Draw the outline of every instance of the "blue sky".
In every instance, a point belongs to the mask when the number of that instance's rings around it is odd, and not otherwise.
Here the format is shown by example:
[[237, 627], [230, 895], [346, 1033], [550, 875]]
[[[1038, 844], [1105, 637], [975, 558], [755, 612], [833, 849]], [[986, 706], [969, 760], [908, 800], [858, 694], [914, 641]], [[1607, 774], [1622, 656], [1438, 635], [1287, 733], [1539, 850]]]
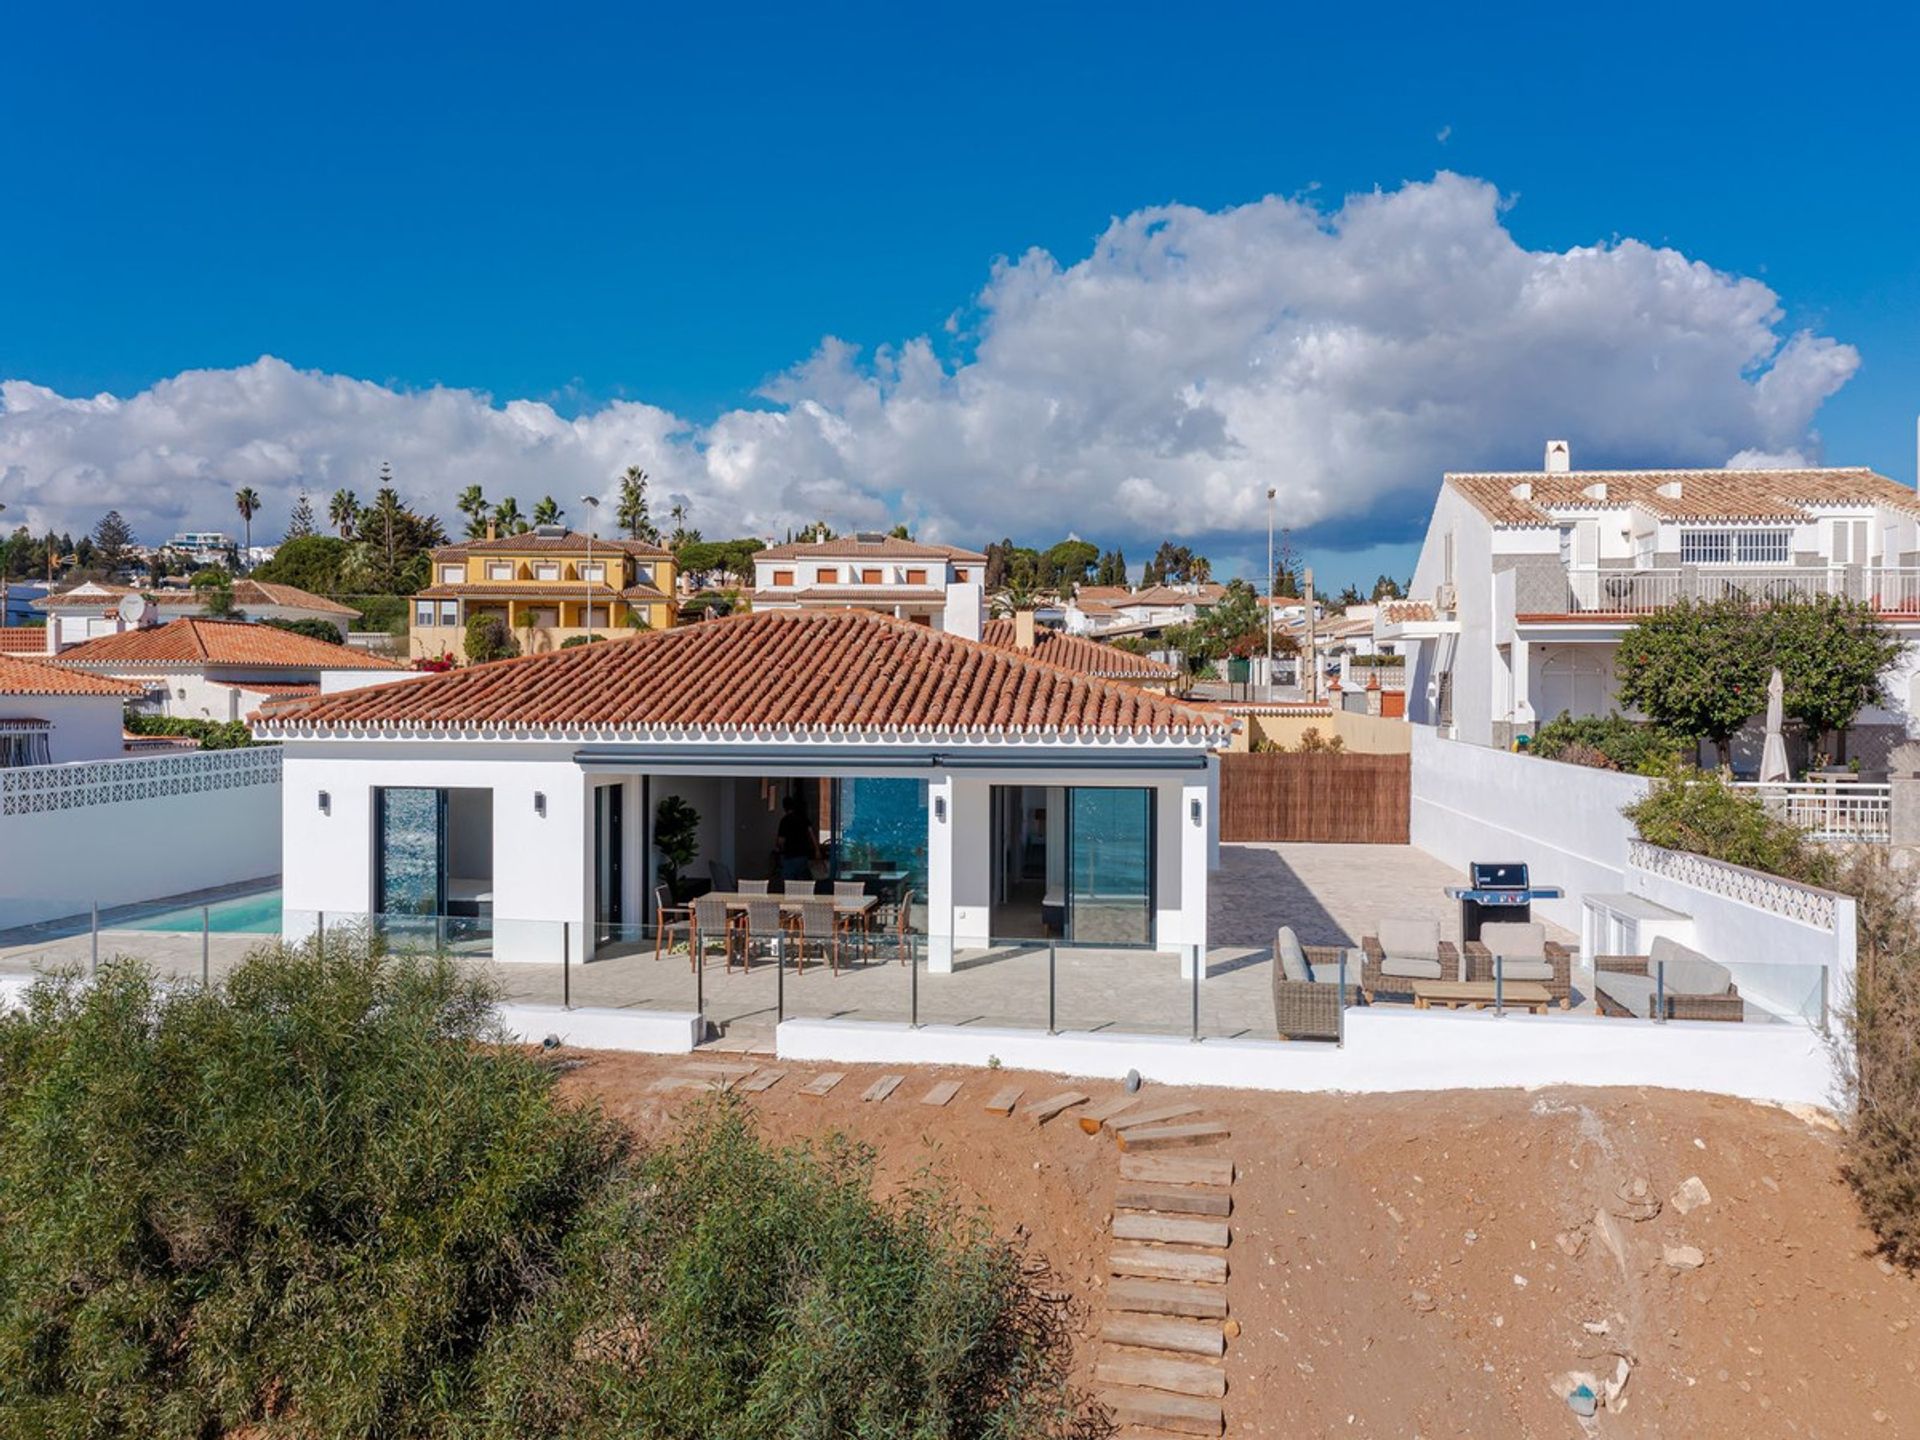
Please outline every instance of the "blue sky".
[[[69, 397], [135, 394], [184, 371], [247, 366], [261, 356], [406, 392], [438, 385], [547, 402], [567, 418], [625, 399], [661, 408], [682, 428], [777, 404], [759, 392], [834, 335], [866, 352], [924, 335], [941, 365], [967, 364], [993, 260], [1042, 248], [1070, 268], [1115, 218], [1176, 202], [1212, 214], [1273, 195], [1336, 210], [1343, 197], [1458, 172], [1497, 188], [1504, 230], [1526, 251], [1553, 252], [1630, 237], [1765, 285], [1779, 296], [1781, 341], [1804, 329], [1856, 349], [1859, 368], [1811, 414], [1823, 458], [1915, 478], [1920, 122], [1908, 95], [1915, 22], [1773, 7], [1541, 13], [1538, 8], [1282, 15], [1273, 7], [677, 7], [671, 11], [463, 7], [337, 6], [304, 17], [267, 7], [17, 8], [0, 51], [0, 125], [8, 137], [0, 247], [0, 374]], [[1407, 462], [1418, 472], [1365, 487], [1351, 505], [1299, 502], [1308, 552], [1338, 578], [1408, 566], [1440, 464], [1537, 464], [1539, 438], [1574, 429], [1577, 458], [1658, 463], [1697, 442], [1680, 427], [1598, 427], [1585, 445], [1576, 409], [1488, 430], [1486, 453]], [[76, 460], [15, 440], [16, 499], [90, 524]], [[1108, 518], [1084, 494], [1009, 529], [1039, 541], [1049, 523], [1137, 548], [1156, 532], [1152, 504]], [[1220, 557], [1249, 557], [1243, 514], [1195, 536]], [[711, 532], [729, 529], [726, 493], [686, 481]], [[307, 456], [300, 484], [339, 475]], [[114, 458], [90, 452], [106, 495]]]

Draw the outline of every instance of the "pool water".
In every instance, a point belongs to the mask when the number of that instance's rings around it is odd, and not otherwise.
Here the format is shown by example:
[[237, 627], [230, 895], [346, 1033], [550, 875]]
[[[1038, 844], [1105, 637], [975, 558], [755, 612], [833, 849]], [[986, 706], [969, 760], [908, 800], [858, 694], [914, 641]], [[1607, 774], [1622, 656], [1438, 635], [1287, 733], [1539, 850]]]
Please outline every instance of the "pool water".
[[[211, 902], [206, 908], [206, 922], [208, 930], [218, 933], [279, 934], [282, 927], [281, 891], [275, 889]], [[165, 912], [150, 918], [140, 920], [125, 928], [169, 932], [198, 932], [202, 926], [201, 907], [193, 906]]]

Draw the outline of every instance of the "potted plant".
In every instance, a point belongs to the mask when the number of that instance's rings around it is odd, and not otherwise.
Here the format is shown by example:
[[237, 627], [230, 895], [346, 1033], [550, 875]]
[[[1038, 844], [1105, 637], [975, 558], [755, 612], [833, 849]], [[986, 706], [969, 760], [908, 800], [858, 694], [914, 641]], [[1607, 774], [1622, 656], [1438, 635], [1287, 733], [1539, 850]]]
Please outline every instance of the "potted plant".
[[656, 808], [654, 824], [654, 846], [661, 856], [659, 874], [674, 902], [678, 905], [690, 898], [684, 871], [697, 858], [700, 815], [687, 801], [678, 796], [669, 795], [660, 800]]

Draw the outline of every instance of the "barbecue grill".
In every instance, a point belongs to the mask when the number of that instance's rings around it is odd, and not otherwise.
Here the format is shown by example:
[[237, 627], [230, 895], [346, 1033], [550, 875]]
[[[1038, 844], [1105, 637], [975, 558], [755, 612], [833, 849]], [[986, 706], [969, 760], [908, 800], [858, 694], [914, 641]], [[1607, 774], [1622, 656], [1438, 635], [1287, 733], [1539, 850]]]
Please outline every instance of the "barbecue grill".
[[1528, 865], [1518, 862], [1472, 862], [1468, 868], [1470, 885], [1463, 887], [1448, 887], [1444, 893], [1461, 904], [1461, 943], [1479, 940], [1482, 924], [1490, 922], [1528, 922], [1531, 918], [1532, 901], [1561, 898], [1565, 892], [1560, 887], [1531, 885]]

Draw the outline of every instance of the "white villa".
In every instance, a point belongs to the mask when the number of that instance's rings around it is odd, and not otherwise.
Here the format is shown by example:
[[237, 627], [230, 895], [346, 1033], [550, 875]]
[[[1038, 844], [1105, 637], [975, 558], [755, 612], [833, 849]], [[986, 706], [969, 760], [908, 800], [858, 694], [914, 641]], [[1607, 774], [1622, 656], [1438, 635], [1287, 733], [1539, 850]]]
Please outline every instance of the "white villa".
[[785, 806], [797, 803], [817, 832], [828, 872], [900, 875], [911, 929], [926, 935], [932, 971], [950, 970], [955, 953], [1005, 935], [1179, 950], [1205, 946], [1220, 747], [1235, 722], [1133, 685], [1080, 675], [1022, 654], [865, 609], [775, 609], [342, 694], [274, 703], [254, 722], [257, 735], [281, 742], [284, 759], [284, 904], [290, 933], [319, 915], [458, 915], [491, 922], [501, 958], [558, 959], [564, 921], [577, 959], [633, 938], [654, 921], [660, 863], [653, 832], [661, 801], [678, 796], [698, 812], [698, 858], [688, 873], [717, 882], [779, 875], [778, 830]]
[[[97, 581], [88, 581], [34, 601], [34, 607], [48, 616], [42, 637], [48, 654], [94, 638], [121, 633], [158, 619], [186, 618], [204, 613], [205, 593], [189, 587], [156, 587], [145, 590]], [[295, 587], [242, 577], [232, 581], [231, 594], [235, 610], [249, 620], [320, 620], [337, 628], [344, 640], [359, 616], [351, 607]], [[134, 595], [143, 598], [145, 615], [130, 614], [125, 602]]]
[[123, 735], [123, 706], [141, 696], [140, 687], [109, 677], [70, 672], [36, 659], [0, 655], [0, 769], [120, 758], [127, 753]]
[[1889, 681], [1884, 705], [1864, 711], [1850, 735], [1850, 754], [1880, 752], [1908, 734], [1920, 697], [1920, 495], [1868, 469], [1579, 471], [1571, 469], [1566, 442], [1554, 441], [1540, 472], [1448, 474], [1444, 479], [1407, 600], [1381, 604], [1374, 635], [1410, 656], [1408, 719], [1441, 727], [1457, 739], [1501, 747], [1562, 712], [1602, 716], [1618, 708], [1613, 658], [1620, 637], [1640, 618], [1686, 597], [1709, 599], [1736, 593], [1760, 599], [1837, 593], [1869, 601], [1908, 642], [1907, 657]]
[[[860, 533], [826, 541], [777, 545], [756, 553], [752, 603], [756, 610], [867, 608], [938, 629], [946, 625], [950, 587], [982, 585], [987, 561], [983, 553], [873, 533]], [[969, 638], [978, 638], [977, 623]]]

